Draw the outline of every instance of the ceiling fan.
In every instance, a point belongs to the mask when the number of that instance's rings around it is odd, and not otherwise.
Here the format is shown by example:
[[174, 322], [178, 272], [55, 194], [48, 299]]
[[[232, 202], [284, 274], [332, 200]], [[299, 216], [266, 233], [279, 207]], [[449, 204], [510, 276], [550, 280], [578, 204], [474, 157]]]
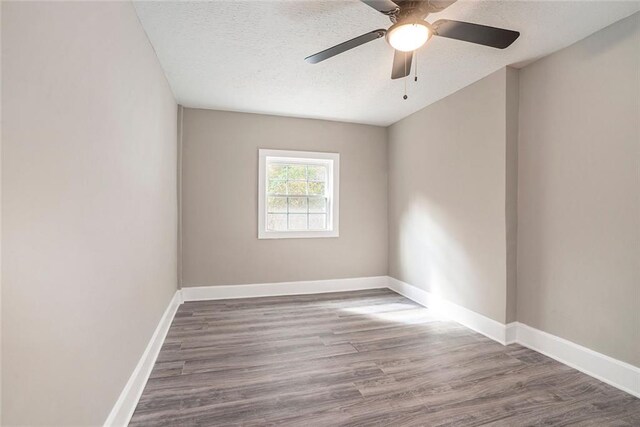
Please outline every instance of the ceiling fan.
[[396, 79], [404, 77], [410, 74], [414, 51], [424, 45], [432, 36], [436, 36], [459, 40], [496, 48], [503, 49], [511, 45], [519, 36], [520, 32], [471, 23], [442, 19], [431, 24], [423, 20], [430, 14], [440, 12], [457, 0], [427, 0], [423, 1], [389, 0], [360, 0], [365, 4], [388, 16], [393, 24], [387, 29], [378, 29], [349, 40], [305, 58], [306, 62], [313, 64], [317, 63], [371, 41], [384, 37], [395, 50], [391, 78]]

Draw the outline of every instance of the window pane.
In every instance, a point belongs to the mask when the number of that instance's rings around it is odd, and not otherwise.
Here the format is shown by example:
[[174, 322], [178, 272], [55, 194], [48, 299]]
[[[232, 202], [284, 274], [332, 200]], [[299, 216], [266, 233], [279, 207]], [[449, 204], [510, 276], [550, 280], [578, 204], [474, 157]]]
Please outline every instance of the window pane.
[[325, 193], [325, 183], [323, 182], [309, 182], [308, 185], [308, 190], [310, 195], [324, 195]]
[[324, 166], [309, 165], [308, 168], [308, 180], [311, 181], [326, 181], [326, 167]]
[[286, 181], [269, 181], [267, 190], [269, 195], [270, 194], [287, 194], [287, 190]]
[[287, 231], [287, 214], [267, 214], [267, 230], [276, 231]]
[[268, 197], [267, 204], [267, 212], [272, 213], [287, 213], [287, 197]]
[[293, 195], [306, 195], [307, 193], [307, 183], [304, 181], [289, 181], [288, 184], [288, 193], [286, 194]]
[[289, 204], [289, 208], [288, 213], [307, 213], [307, 198], [303, 197], [288, 197]]
[[305, 214], [290, 214], [288, 215], [289, 219], [289, 230], [306, 230], [307, 228], [307, 215]]
[[309, 210], [310, 213], [322, 213], [326, 212], [326, 199], [324, 198], [309, 198], [308, 202]]
[[291, 180], [306, 180], [306, 165], [289, 165], [288, 168], [288, 179]]
[[269, 180], [286, 180], [287, 176], [287, 166], [279, 164], [269, 164], [268, 169], [268, 174], [267, 176]]
[[308, 219], [309, 223], [309, 229], [312, 230], [322, 230], [326, 229], [326, 214], [310, 214]]

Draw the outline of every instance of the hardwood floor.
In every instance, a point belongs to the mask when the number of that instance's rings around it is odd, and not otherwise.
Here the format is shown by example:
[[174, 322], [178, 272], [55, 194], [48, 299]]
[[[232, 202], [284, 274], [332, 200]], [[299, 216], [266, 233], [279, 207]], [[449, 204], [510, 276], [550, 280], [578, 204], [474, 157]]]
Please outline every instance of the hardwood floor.
[[340, 293], [184, 303], [179, 309], [133, 417], [130, 425], [192, 425], [389, 426], [516, 426], [539, 425], [640, 426], [640, 400], [555, 361], [518, 345], [504, 346], [453, 322], [440, 320], [422, 307], [388, 289]]

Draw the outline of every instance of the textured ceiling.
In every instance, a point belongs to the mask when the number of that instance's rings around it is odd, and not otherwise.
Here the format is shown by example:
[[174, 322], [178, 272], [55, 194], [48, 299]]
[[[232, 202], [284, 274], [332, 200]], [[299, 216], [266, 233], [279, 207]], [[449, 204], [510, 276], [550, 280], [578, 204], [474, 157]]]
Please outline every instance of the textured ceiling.
[[[506, 65], [521, 64], [563, 48], [614, 22], [640, 10], [639, 1], [459, 1], [444, 11], [426, 18], [430, 23], [442, 17], [521, 31], [521, 37], [507, 50], [499, 50], [448, 39], [433, 38], [418, 52], [418, 82], [409, 79], [390, 80], [393, 49], [380, 39], [315, 65], [304, 62], [306, 56], [374, 29], [390, 27], [389, 19], [357, 0], [333, 1], [233, 1], [193, 2], [142, 1], [133, 4], [153, 45], [179, 103], [191, 107], [327, 119], [381, 125], [389, 125], [483, 77]], [[405, 81], [409, 99], [402, 100]]]

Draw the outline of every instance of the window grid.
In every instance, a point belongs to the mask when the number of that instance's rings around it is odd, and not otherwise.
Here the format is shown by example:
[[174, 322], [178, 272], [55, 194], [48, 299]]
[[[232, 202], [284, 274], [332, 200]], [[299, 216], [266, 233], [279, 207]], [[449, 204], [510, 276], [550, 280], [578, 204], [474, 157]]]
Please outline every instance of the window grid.
[[[326, 194], [328, 189], [328, 171], [327, 167], [323, 165], [313, 164], [270, 162], [267, 169], [267, 204], [266, 215], [286, 215], [286, 231], [298, 231], [322, 231], [328, 228], [327, 219], [329, 204], [329, 199]], [[269, 198], [286, 198], [286, 212], [270, 210]], [[291, 199], [297, 198], [305, 199], [306, 211], [291, 211]], [[270, 166], [277, 166], [284, 167], [284, 179], [273, 179], [269, 176]], [[304, 228], [292, 228], [291, 221], [293, 215], [305, 215], [305, 224]], [[297, 178], [289, 179], [290, 167], [304, 167], [304, 179]], [[322, 168], [325, 179], [309, 179], [309, 167]], [[290, 193], [289, 190], [291, 182], [296, 183], [305, 183], [305, 194], [299, 193]], [[315, 212], [310, 212], [310, 200], [323, 200], [323, 211]], [[310, 194], [309, 183], [318, 183], [324, 185], [324, 189], [323, 194]], [[310, 215], [322, 216], [323, 226], [318, 228], [310, 226]], [[283, 183], [286, 189], [286, 193], [272, 192], [268, 191], [272, 183]], [[275, 230], [273, 227], [268, 229]]]

